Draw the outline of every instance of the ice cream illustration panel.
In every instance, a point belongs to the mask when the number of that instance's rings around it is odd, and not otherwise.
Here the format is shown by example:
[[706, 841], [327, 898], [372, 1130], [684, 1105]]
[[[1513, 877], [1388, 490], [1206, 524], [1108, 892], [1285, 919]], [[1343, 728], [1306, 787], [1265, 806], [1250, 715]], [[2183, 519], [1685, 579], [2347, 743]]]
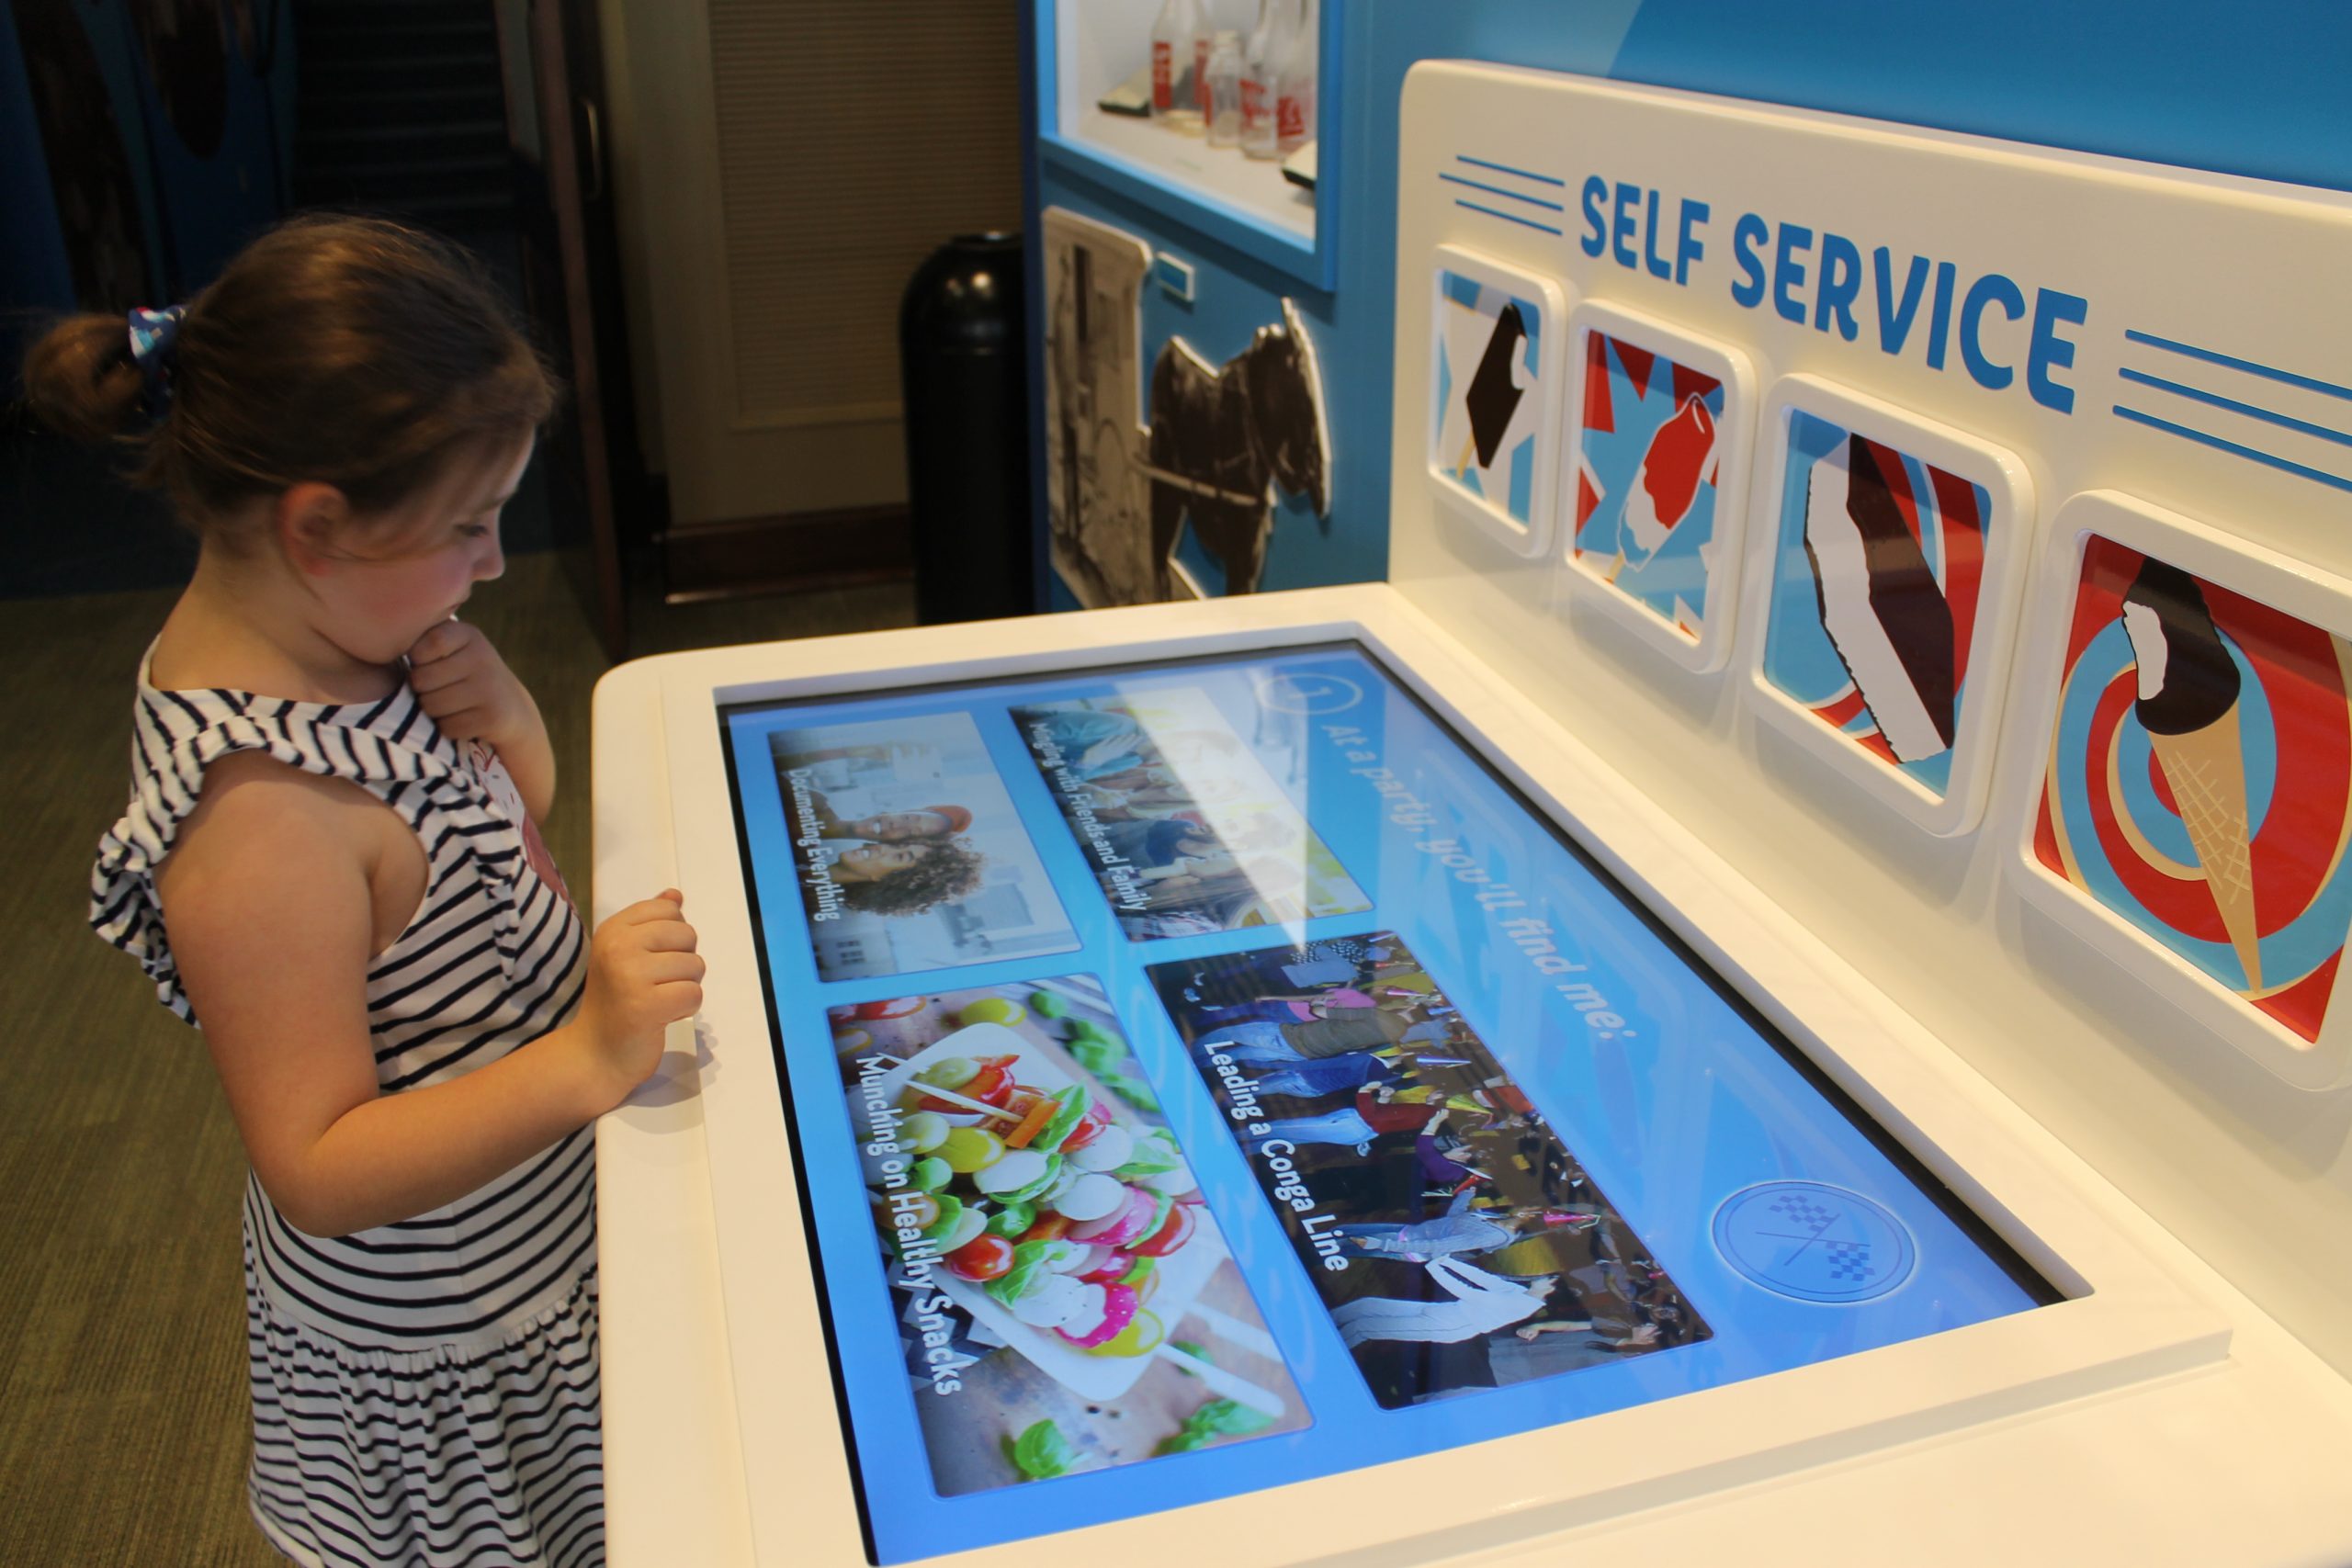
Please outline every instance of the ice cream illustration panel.
[[1994, 518], [1986, 487], [1798, 407], [1790, 412], [1764, 672], [1767, 680], [1857, 745], [1939, 795], [1951, 788], [1953, 750], [1961, 733], [1988, 539], [2007, 520]]
[[2040, 864], [2116, 912], [2304, 1041], [2317, 1041], [2352, 921], [2352, 877], [2346, 874], [2344, 849], [2352, 830], [2352, 649], [2342, 638], [2162, 560], [2094, 534], [2083, 556], [2032, 849]]
[[1583, 334], [1584, 386], [1577, 438], [1574, 558], [1695, 643], [1704, 630], [1717, 564], [1726, 393], [1721, 380], [1619, 336], [1590, 330]]
[[1548, 326], [1540, 305], [1462, 274], [1441, 270], [1432, 464], [1443, 478], [1525, 526], [1532, 520], [1542, 410], [1538, 389], [1542, 335]]

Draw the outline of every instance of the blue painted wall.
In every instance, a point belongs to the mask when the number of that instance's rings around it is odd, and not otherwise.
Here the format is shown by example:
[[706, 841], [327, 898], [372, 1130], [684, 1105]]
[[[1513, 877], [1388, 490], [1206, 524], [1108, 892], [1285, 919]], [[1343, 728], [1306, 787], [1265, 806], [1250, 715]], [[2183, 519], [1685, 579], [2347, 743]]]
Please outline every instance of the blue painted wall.
[[[1277, 319], [1283, 296], [1299, 303], [1320, 358], [1334, 452], [1333, 515], [1328, 537], [1299, 512], [1278, 517], [1263, 586], [1285, 588], [1382, 578], [1386, 570], [1387, 439], [1395, 278], [1396, 108], [1405, 72], [1421, 58], [1464, 58], [1566, 71], [1805, 107], [2257, 177], [2352, 190], [2352, 6], [2336, 0], [2272, 0], [2216, 9], [2178, 0], [1886, 0], [1876, 6], [1830, 0], [1323, 0], [1345, 7], [1338, 288], [1313, 290], [1272, 268], [1179, 228], [1140, 204], [1058, 167], [1031, 167], [1036, 200], [1098, 217], [1197, 265], [1196, 302], [1187, 307], [1155, 292], [1145, 306], [1144, 363], [1172, 331], [1216, 361], [1239, 352], [1253, 327]], [[1037, 485], [1041, 541], [1045, 489]]]

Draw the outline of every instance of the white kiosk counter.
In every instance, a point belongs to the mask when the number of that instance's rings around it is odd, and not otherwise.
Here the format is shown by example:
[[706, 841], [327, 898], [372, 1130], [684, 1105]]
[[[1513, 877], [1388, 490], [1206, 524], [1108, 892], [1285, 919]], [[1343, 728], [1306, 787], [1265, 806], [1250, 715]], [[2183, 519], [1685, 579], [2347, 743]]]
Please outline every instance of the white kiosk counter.
[[[1738, 105], [1488, 67], [1418, 68], [1405, 101], [1400, 301], [1392, 583], [681, 654], [614, 671], [595, 698], [596, 912], [679, 885], [712, 968], [704, 1009], [648, 1088], [599, 1128], [608, 1536], [615, 1563], [1557, 1562], [1595, 1550], [1659, 1560], [2315, 1563], [2352, 1560], [2352, 1331], [2345, 1321], [2344, 1043], [2331, 1027], [2346, 809], [2345, 590], [2275, 553], [2331, 506], [2318, 445], [2265, 464], [2128, 419], [2048, 431], [2058, 392], [2107, 398], [2116, 344], [2158, 335], [2340, 392], [2346, 328], [2137, 315], [2087, 288], [2044, 304], [1886, 192], [1895, 173], [2092, 214], [2103, 245], [2195, 198], [2258, 231], [2280, 290], [2310, 289], [2352, 229], [2344, 202]], [[1873, 343], [1840, 332], [1830, 256], [1921, 255], [1911, 302], [1969, 379], [1887, 345], [1905, 265]], [[1464, 155], [1566, 197], [1510, 232], [1435, 177]], [[2261, 542], [2184, 518], [2256, 498]], [[1558, 150], [1597, 145], [1623, 164], [1590, 180]], [[1704, 177], [1698, 215], [1644, 195]], [[1816, 242], [1827, 310], [1800, 290]]]

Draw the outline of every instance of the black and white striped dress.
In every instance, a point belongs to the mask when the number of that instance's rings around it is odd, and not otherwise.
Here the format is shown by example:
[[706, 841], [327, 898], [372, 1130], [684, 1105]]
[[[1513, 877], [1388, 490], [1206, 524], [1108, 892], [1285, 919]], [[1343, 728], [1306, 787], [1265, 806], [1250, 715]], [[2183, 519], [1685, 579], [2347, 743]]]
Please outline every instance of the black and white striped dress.
[[[505, 1564], [581, 1568], [604, 1561], [593, 1130], [583, 1128], [463, 1200], [398, 1224], [332, 1239], [296, 1230], [250, 1178], [243, 1213], [254, 1440], [248, 1490], [261, 1529], [280, 1551], [302, 1564]], [[197, 1022], [178, 981], [152, 876], [197, 800], [205, 768], [229, 751], [261, 750], [286, 765], [358, 783], [411, 824], [429, 859], [428, 887], [411, 923], [368, 974], [370, 1030], [381, 1090], [390, 1094], [457, 1077], [548, 1032], [574, 1011], [584, 975], [584, 929], [503, 769], [486, 748], [445, 738], [405, 684], [372, 705], [303, 704], [225, 691], [155, 691], [142, 665], [134, 717], [132, 795], [127, 813], [103, 841], [93, 878], [93, 925], [140, 960], [169, 1009]]]

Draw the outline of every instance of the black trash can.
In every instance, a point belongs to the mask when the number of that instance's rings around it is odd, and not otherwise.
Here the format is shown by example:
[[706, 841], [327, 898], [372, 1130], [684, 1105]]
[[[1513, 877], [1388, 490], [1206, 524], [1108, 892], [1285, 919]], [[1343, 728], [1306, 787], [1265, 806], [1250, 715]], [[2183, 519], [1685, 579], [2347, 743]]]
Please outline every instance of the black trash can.
[[1027, 614], [1035, 611], [1034, 538], [1030, 508], [1022, 236], [1015, 232], [961, 235], [941, 246], [915, 271], [903, 297], [900, 318], [903, 400], [919, 622], [930, 624]]

